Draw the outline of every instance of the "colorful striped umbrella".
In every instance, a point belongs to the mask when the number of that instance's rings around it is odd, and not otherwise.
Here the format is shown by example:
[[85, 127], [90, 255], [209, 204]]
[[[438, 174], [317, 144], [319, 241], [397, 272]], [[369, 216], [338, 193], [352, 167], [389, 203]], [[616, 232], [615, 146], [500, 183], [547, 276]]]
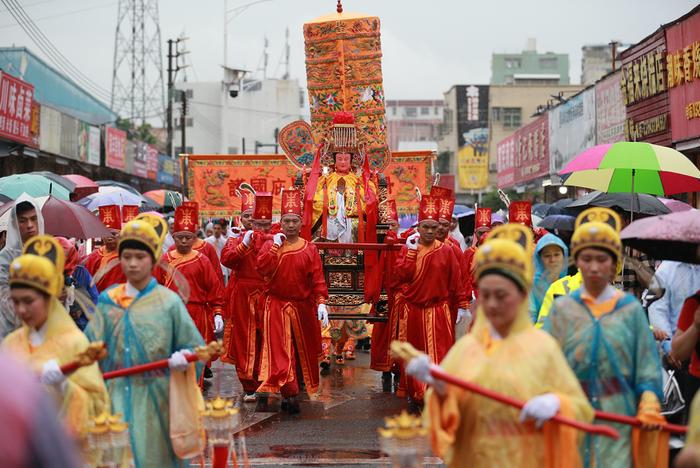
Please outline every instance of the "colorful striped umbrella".
[[610, 193], [643, 193], [661, 196], [689, 192], [700, 191], [700, 170], [683, 154], [673, 149], [643, 142], [620, 142], [612, 144], [598, 145], [590, 148], [579, 155], [562, 170], [559, 174], [567, 177], [563, 185], [583, 187]]
[[162, 189], [145, 192], [143, 195], [154, 202], [166, 211], [171, 211], [182, 204], [182, 202], [187, 200], [178, 192]]

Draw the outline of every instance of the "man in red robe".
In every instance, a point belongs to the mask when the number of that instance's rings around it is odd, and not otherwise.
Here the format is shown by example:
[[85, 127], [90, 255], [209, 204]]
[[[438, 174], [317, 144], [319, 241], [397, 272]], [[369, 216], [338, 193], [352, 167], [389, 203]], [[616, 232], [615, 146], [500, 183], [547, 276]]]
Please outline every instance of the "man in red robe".
[[256, 269], [257, 257], [261, 247], [269, 238], [272, 215], [272, 195], [268, 193], [257, 193], [254, 198], [253, 219], [253, 230], [247, 230], [241, 236], [228, 240], [222, 251], [221, 261], [223, 265], [231, 270], [231, 281], [235, 286], [227, 288], [227, 313], [226, 330], [224, 334], [224, 353], [222, 360], [235, 365], [237, 374], [245, 392], [244, 402], [252, 402], [256, 400], [255, 392], [259, 385], [258, 376], [260, 347], [261, 343], [259, 327], [261, 300], [265, 285], [263, 278]]
[[[222, 309], [223, 305], [223, 286], [216, 273], [220, 268], [214, 267], [206, 256], [192, 248], [196, 237], [198, 213], [192, 206], [181, 206], [176, 208], [173, 234], [176, 249], [168, 251], [164, 256], [163, 260], [184, 276], [189, 286], [189, 296], [185, 306], [202, 336], [208, 342], [215, 339], [215, 333], [220, 333], [223, 329]], [[177, 285], [172, 273], [159, 268], [155, 270], [155, 276], [159, 283], [177, 292]]]
[[[396, 299], [396, 305], [399, 316], [399, 340], [408, 341], [417, 349], [428, 354], [432, 362], [441, 362], [454, 342], [454, 331], [450, 311], [450, 303], [457, 303], [460, 317], [466, 314], [467, 300], [461, 277], [460, 265], [451, 248], [436, 238], [439, 222], [439, 200], [429, 195], [422, 197], [420, 206], [418, 232], [410, 236], [399, 254], [395, 267], [395, 274], [404, 288]], [[410, 410], [416, 411], [422, 403], [425, 390], [425, 385], [402, 372], [402, 382], [398, 394], [408, 393]]]
[[102, 238], [102, 246], [95, 250], [83, 261], [84, 265], [93, 278], [97, 289], [100, 293], [115, 284], [119, 284], [126, 283], [126, 279], [119, 263], [117, 245], [118, 247], [119, 233], [122, 226], [120, 208], [118, 205], [99, 206], [99, 214], [100, 220], [107, 228], [112, 235]]
[[[192, 250], [202, 253], [210, 262], [215, 268], [216, 275], [222, 286], [225, 284], [223, 273], [221, 270], [219, 257], [215, 247], [202, 239], [195, 236], [192, 246]], [[184, 202], [181, 206], [190, 208], [198, 213], [198, 204], [195, 202]], [[170, 247], [169, 251], [176, 250], [177, 246], [177, 242]], [[199, 220], [197, 219], [195, 223]]]
[[282, 213], [281, 222], [282, 232], [275, 235], [263, 245], [257, 259], [258, 272], [265, 278], [264, 305], [262, 319], [262, 349], [259, 378], [262, 382], [257, 392], [281, 393], [284, 400], [282, 407], [292, 414], [299, 413], [298, 395], [300, 391], [297, 369], [301, 370], [308, 395], [316, 395], [319, 384], [319, 364], [322, 355], [320, 322], [328, 326], [328, 312], [325, 304], [328, 294], [320, 257], [316, 246], [299, 237], [302, 222], [301, 195], [298, 190], [283, 190], [282, 195]]
[[475, 214], [475, 223], [474, 234], [471, 246], [464, 251], [463, 256], [463, 283], [465, 286], [467, 299], [469, 303], [469, 311], [473, 310], [471, 305], [477, 297], [476, 278], [474, 272], [474, 268], [473, 259], [477, 249], [482, 243], [491, 229], [492, 219], [492, 210], [488, 208], [477, 207]]
[[[395, 306], [395, 296], [399, 287], [394, 271], [394, 267], [398, 251], [384, 251], [380, 258], [380, 265], [383, 275], [383, 286], [387, 295], [387, 322], [377, 322], [373, 324], [371, 339], [371, 368], [382, 373], [382, 383], [383, 391], [387, 392], [391, 391], [392, 383], [392, 369], [395, 364], [391, 358], [389, 350], [391, 341], [397, 338], [398, 324], [398, 317]], [[384, 215], [384, 221], [389, 228], [384, 240], [384, 244], [394, 244], [398, 242], [398, 233], [399, 227], [398, 214], [395, 200], [387, 200], [385, 210], [380, 209], [380, 214]]]
[[[451, 237], [450, 232], [452, 226], [451, 222], [455, 204], [454, 191], [443, 187], [433, 186], [431, 190], [431, 196], [438, 200], [438, 220], [439, 224], [436, 235], [436, 239], [443, 243], [451, 249], [454, 254], [460, 268], [460, 277], [462, 277], [464, 268], [463, 261], [463, 254], [459, 242], [455, 239]], [[467, 317], [458, 315], [459, 307], [454, 296], [450, 305], [450, 309], [453, 327], [466, 318], [468, 322], [472, 320], [470, 312]], [[465, 285], [461, 284], [462, 288]]]

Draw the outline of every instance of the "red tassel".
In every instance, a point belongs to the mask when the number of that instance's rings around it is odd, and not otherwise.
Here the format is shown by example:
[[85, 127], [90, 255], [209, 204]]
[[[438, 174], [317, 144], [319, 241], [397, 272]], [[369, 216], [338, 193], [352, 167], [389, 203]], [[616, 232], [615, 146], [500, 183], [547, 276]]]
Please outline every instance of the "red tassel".
[[226, 468], [228, 464], [229, 445], [223, 445], [221, 446], [213, 446], [212, 467], [215, 468]]
[[[355, 199], [356, 211], [358, 219], [358, 238], [359, 242], [364, 243], [365, 239], [364, 213], [362, 207], [363, 203], [367, 203], [361, 198], [361, 188], [359, 183], [355, 187]], [[364, 189], [368, 191], [368, 188]]]
[[327, 230], [328, 208], [328, 191], [327, 184], [324, 180], [323, 191], [323, 197], [322, 220], [322, 230], [321, 235], [325, 240], [327, 237]]

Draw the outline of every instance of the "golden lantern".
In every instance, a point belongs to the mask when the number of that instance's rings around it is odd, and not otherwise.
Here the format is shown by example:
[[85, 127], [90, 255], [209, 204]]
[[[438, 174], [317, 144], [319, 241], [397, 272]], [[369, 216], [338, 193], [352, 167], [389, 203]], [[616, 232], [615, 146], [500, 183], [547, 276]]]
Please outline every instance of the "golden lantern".
[[401, 468], [409, 468], [421, 466], [425, 455], [428, 451], [427, 435], [427, 431], [422, 425], [420, 417], [412, 415], [404, 410], [397, 416], [385, 418], [385, 427], [377, 429], [379, 430], [381, 450], [391, 457], [392, 467]]
[[93, 421], [92, 427], [89, 429], [87, 439], [87, 460], [91, 466], [100, 467], [127, 467], [132, 465], [132, 456], [128, 424], [122, 421], [122, 415], [118, 413], [113, 415], [105, 412], [96, 417]]
[[[210, 457], [213, 468], [225, 467], [227, 466], [232, 439], [232, 435], [234, 431], [241, 422], [239, 410], [234, 404], [233, 400], [225, 399], [218, 396], [212, 400], [207, 401], [205, 405], [205, 409], [202, 413], [204, 427], [207, 435], [207, 441], [210, 452]], [[235, 454], [232, 455], [235, 461]]]

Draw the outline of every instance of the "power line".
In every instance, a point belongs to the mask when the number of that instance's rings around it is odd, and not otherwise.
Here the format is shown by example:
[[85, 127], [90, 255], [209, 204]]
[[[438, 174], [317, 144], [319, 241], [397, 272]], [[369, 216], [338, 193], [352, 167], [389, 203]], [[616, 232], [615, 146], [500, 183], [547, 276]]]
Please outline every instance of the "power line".
[[[71, 11], [43, 17], [37, 18], [33, 21], [40, 21], [58, 18], [75, 14], [98, 9], [104, 8], [116, 5], [116, 2], [112, 2], [108, 4], [99, 5]], [[0, 25], [0, 29], [5, 29], [18, 26], [17, 24], [13, 23], [8, 23], [3, 25]]]
[[13, 17], [18, 23], [29, 37], [60, 71], [90, 92], [96, 95], [100, 100], [109, 101], [109, 92], [104, 89], [95, 83], [86, 76], [71, 63], [41, 31], [18, 3], [14, 0], [1, 0], [10, 12]]

